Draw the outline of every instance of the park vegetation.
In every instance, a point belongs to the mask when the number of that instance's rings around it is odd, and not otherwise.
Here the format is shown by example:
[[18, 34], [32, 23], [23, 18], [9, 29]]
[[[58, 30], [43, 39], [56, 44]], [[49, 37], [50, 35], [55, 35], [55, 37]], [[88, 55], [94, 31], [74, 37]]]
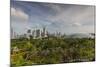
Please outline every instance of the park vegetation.
[[14, 67], [18, 66], [33, 65], [51, 64], [66, 63], [79, 62], [83, 62], [94, 61], [95, 59], [95, 39], [93, 38], [72, 38], [56, 37], [47, 37], [45, 38], [36, 39], [30, 38], [31, 39], [23, 38], [15, 39], [11, 39], [11, 66]]

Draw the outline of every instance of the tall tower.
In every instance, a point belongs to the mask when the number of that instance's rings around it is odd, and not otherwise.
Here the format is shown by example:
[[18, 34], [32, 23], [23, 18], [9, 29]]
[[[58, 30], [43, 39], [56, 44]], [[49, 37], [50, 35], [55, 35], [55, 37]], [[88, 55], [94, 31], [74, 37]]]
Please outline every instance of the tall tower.
[[31, 29], [28, 29], [27, 31], [27, 35], [28, 39], [30, 39], [31, 33]]
[[41, 34], [42, 37], [47, 37], [47, 33], [46, 35], [47, 32], [45, 27], [43, 27], [43, 30]]
[[13, 28], [11, 28], [10, 36], [12, 40], [13, 39], [15, 38], [15, 31], [14, 33]]
[[41, 34], [42, 37], [45, 37], [45, 28], [44, 26]]
[[35, 30], [33, 30], [32, 33], [33, 38], [35, 39]]
[[13, 29], [11, 27], [10, 36], [12, 40], [13, 38]]
[[36, 32], [36, 38], [39, 38], [40, 36], [40, 29], [37, 29]]
[[45, 37], [45, 26], [43, 29], [43, 37]]

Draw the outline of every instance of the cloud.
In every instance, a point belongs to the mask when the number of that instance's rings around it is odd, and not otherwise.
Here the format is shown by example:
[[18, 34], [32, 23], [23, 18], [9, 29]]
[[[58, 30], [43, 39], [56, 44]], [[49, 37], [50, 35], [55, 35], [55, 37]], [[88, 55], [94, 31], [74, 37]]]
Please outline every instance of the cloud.
[[[26, 23], [20, 23], [18, 25], [14, 24], [16, 27], [17, 28], [20, 24], [20, 28], [21, 27], [26, 29], [26, 27], [41, 27], [46, 26], [50, 32], [57, 30], [63, 33], [71, 33], [86, 32], [94, 32], [94, 28], [95, 12], [94, 14], [95, 7], [93, 6], [74, 5], [70, 4], [72, 5], [68, 4], [70, 5], [57, 4], [41, 3], [34, 3], [30, 4], [32, 3], [21, 2], [23, 3], [19, 2], [20, 3], [16, 2], [18, 3], [13, 5], [16, 5], [13, 7], [12, 5], [11, 10], [11, 20], [13, 20], [13, 22], [26, 22], [28, 20], [29, 23], [27, 23], [25, 24], [27, 25], [23, 25]], [[17, 4], [17, 8], [16, 6]]]
[[12, 18], [16, 20], [17, 21], [21, 21], [19, 20], [23, 21], [27, 21], [29, 17], [25, 12], [20, 9], [16, 9], [12, 7], [11, 10], [11, 14]]
[[79, 23], [73, 23], [72, 26], [77, 26], [78, 27], [82, 25]]
[[66, 21], [68, 22], [69, 20], [69, 24], [71, 21], [72, 23], [75, 22], [81, 22], [81, 21], [89, 19], [89, 20], [94, 19], [94, 13], [95, 15], [94, 11], [94, 7], [92, 6], [83, 6], [79, 5], [81, 6], [74, 5], [76, 6], [72, 5], [74, 6], [69, 6], [69, 8], [67, 4], [66, 7], [61, 7], [61, 5], [54, 5], [50, 6], [49, 4], [49, 8], [50, 7], [55, 11], [56, 11], [57, 14], [55, 15], [49, 16], [48, 14], [49, 18], [51, 18], [52, 21], [59, 21], [59, 20], [63, 22], [67, 22]]
[[[45, 18], [49, 20], [50, 21], [54, 23], [52, 24], [56, 23], [54, 24], [58, 25], [60, 31], [67, 32], [73, 32], [71, 33], [76, 32], [94, 32], [94, 25], [95, 21], [94, 23], [95, 17], [95, 7], [93, 6], [84, 6], [86, 5], [83, 6], [79, 5], [81, 6], [77, 5], [73, 6], [74, 5], [68, 6], [70, 5], [66, 5], [66, 7], [61, 7], [61, 5], [55, 5], [57, 6], [53, 5], [51, 7], [49, 4], [49, 8], [50, 7], [55, 11], [56, 11], [56, 15], [51, 15], [53, 16], [49, 15], [47, 15], [49, 16]], [[54, 27], [56, 27], [55, 25]]]

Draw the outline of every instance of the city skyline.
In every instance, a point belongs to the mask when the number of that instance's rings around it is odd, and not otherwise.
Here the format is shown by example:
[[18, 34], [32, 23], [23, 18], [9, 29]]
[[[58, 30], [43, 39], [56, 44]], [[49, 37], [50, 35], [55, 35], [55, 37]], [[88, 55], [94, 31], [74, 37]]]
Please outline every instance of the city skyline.
[[14, 30], [16, 33], [21, 34], [25, 33], [28, 29], [32, 29], [37, 28], [41, 29], [45, 26], [46, 27], [48, 31], [52, 33], [56, 31], [67, 34], [80, 33], [95, 33], [95, 6], [89, 5], [82, 5], [66, 4], [61, 4], [51, 3], [47, 3], [31, 2], [15, 1], [11, 1], [11, 26]]

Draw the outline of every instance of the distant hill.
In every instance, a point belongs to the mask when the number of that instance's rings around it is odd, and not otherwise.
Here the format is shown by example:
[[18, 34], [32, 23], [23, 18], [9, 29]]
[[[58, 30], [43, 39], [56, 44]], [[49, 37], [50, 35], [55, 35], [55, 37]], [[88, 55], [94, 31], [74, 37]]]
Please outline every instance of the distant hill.
[[74, 38], [94, 38], [96, 36], [89, 34], [87, 34], [83, 33], [85, 34], [81, 33], [75, 33], [77, 34], [72, 34], [67, 37]]

